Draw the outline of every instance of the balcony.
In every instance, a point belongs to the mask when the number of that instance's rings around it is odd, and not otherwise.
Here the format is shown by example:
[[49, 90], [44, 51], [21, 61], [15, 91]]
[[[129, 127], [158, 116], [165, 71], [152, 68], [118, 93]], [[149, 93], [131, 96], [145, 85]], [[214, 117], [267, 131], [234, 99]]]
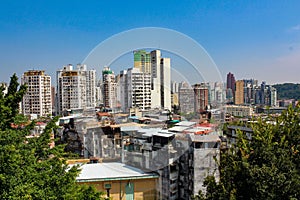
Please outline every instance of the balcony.
[[170, 192], [175, 193], [173, 192], [177, 192], [178, 189], [177, 184], [176, 182], [172, 184], [170, 184]]
[[171, 172], [170, 175], [170, 180], [174, 180], [178, 179], [178, 171], [173, 171], [175, 172]]
[[170, 192], [170, 195], [169, 200], [174, 200], [178, 199], [177, 190], [175, 191]]

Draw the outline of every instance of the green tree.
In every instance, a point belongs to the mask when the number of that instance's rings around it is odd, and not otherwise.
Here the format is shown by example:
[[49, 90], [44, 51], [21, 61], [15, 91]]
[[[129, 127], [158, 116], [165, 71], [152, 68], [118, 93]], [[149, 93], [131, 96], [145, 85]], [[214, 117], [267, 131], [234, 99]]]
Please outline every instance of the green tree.
[[1, 121], [0, 122], [0, 126], [1, 128], [10, 127], [10, 125], [15, 119], [15, 118], [19, 112], [19, 104], [21, 101], [25, 93], [27, 88], [26, 85], [21, 85], [19, 89], [18, 90], [19, 85], [17, 77], [15, 73], [11, 78], [10, 85], [9, 83], [7, 94], [4, 95], [3, 91], [5, 89], [3, 85], [0, 86], [0, 117]]
[[56, 127], [55, 122], [57, 117], [48, 123], [43, 133], [40, 137], [31, 138], [26, 136], [30, 135], [30, 130], [34, 126], [34, 122], [23, 125], [28, 120], [18, 114], [19, 103], [26, 91], [26, 86], [19, 86], [17, 77], [15, 74], [11, 77], [11, 81], [6, 95], [3, 94], [3, 87], [0, 88], [0, 115], [1, 119], [0, 126], [0, 199], [101, 199], [101, 193], [97, 192], [94, 188], [87, 186], [76, 184], [76, 178], [80, 171], [77, 167], [69, 167], [63, 157], [65, 156], [62, 146], [57, 146], [50, 149], [51, 135]]
[[207, 190], [205, 197], [201, 199], [281, 199], [299, 199], [300, 195], [300, 141], [300, 105], [295, 108], [289, 107], [287, 111], [277, 118], [269, 118], [265, 120], [260, 120], [256, 123], [251, 124], [253, 131], [251, 140], [239, 131], [236, 145], [231, 148], [226, 152], [221, 154], [220, 169], [221, 179], [217, 183], [213, 177], [207, 177], [205, 183]]

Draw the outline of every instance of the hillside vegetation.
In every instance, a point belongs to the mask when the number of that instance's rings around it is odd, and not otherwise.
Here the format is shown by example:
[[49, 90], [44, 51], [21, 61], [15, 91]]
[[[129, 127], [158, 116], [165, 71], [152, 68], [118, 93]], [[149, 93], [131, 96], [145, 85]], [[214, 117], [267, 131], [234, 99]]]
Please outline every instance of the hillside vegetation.
[[283, 99], [293, 99], [300, 100], [300, 84], [289, 83], [285, 83], [283, 84], [279, 84], [273, 85], [277, 90], [278, 99], [280, 100]]

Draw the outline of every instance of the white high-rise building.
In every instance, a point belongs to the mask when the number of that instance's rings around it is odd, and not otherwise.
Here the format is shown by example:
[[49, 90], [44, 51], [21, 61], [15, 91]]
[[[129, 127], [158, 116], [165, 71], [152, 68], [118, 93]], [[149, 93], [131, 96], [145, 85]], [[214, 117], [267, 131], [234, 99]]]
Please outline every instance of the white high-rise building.
[[98, 80], [96, 86], [96, 106], [100, 106], [98, 105], [103, 104], [102, 93], [102, 89], [101, 87], [102, 85], [101, 82], [102, 84], [101, 80]]
[[178, 93], [179, 91], [179, 84], [175, 81], [171, 81], [171, 92], [174, 93]]
[[121, 105], [120, 106], [120, 109], [124, 112], [126, 112], [128, 107], [128, 95], [125, 95], [128, 93], [127, 74], [127, 70], [123, 70], [117, 75], [116, 80], [116, 94], [117, 104]]
[[162, 108], [168, 109], [171, 110], [171, 71], [170, 67], [171, 65], [170, 61], [171, 62], [170, 58], [161, 58], [160, 66], [161, 74], [161, 104]]
[[117, 96], [115, 76], [114, 72], [108, 67], [104, 67], [103, 71], [102, 72], [102, 87], [103, 93], [102, 91], [104, 107], [113, 109], [116, 108], [117, 104], [117, 100], [116, 96]]
[[63, 111], [71, 109], [85, 109], [88, 107], [96, 107], [96, 70], [87, 70], [86, 65], [78, 64], [76, 69], [73, 69], [73, 65], [69, 64], [70, 65], [64, 66], [62, 70], [57, 71], [57, 110], [58, 114], [62, 114]]
[[278, 106], [277, 103], [277, 91], [275, 87], [270, 86], [269, 92], [270, 90], [269, 94], [270, 92], [270, 103], [269, 104], [274, 107]]
[[[161, 58], [161, 50], [154, 50], [149, 53], [142, 50], [138, 51], [134, 51], [134, 68], [137, 68], [143, 71], [140, 71], [146, 73], [151, 73], [151, 108], [158, 108], [167, 109], [171, 110], [171, 69], [170, 58]], [[148, 66], [150, 62], [150, 67]]]
[[152, 108], [163, 108], [171, 110], [171, 79], [170, 62], [170, 58], [162, 58], [161, 56], [161, 52], [158, 50], [153, 50], [155, 51], [151, 51], [151, 72], [152, 70], [151, 77], [152, 75], [151, 87], [152, 91], [151, 92]]
[[96, 88], [97, 90], [96, 84], [97, 86], [96, 74], [96, 70], [88, 70], [86, 73], [86, 84], [87, 88], [86, 93], [87, 103], [87, 107], [96, 107], [97, 98]]
[[26, 85], [28, 86], [27, 91], [23, 98], [22, 105], [22, 113], [25, 115], [35, 114], [39, 116], [43, 116], [52, 115], [51, 89], [51, 78], [50, 76], [45, 74], [45, 71], [41, 70], [29, 70], [22, 75], [21, 83]]
[[121, 105], [121, 109], [125, 112], [126, 112], [131, 108], [138, 108], [141, 110], [147, 110], [151, 109], [151, 76], [149, 73], [145, 73], [141, 72], [139, 68], [132, 68], [130, 69], [121, 71], [119, 77], [118, 86], [119, 84], [118, 95], [118, 100], [120, 101]]
[[212, 106], [213, 107], [217, 107], [225, 103], [226, 96], [226, 92], [225, 88], [224, 83], [220, 82], [213, 82], [208, 84], [210, 84], [210, 103]]

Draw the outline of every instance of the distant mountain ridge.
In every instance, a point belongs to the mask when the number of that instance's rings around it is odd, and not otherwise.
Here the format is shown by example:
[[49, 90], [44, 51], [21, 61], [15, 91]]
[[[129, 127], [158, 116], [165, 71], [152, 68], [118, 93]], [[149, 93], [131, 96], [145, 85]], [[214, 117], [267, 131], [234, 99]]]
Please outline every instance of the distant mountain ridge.
[[300, 100], [300, 84], [290, 83], [284, 83], [282, 84], [277, 84], [273, 85], [277, 90], [277, 94], [278, 100], [287, 99], [291, 99]]

